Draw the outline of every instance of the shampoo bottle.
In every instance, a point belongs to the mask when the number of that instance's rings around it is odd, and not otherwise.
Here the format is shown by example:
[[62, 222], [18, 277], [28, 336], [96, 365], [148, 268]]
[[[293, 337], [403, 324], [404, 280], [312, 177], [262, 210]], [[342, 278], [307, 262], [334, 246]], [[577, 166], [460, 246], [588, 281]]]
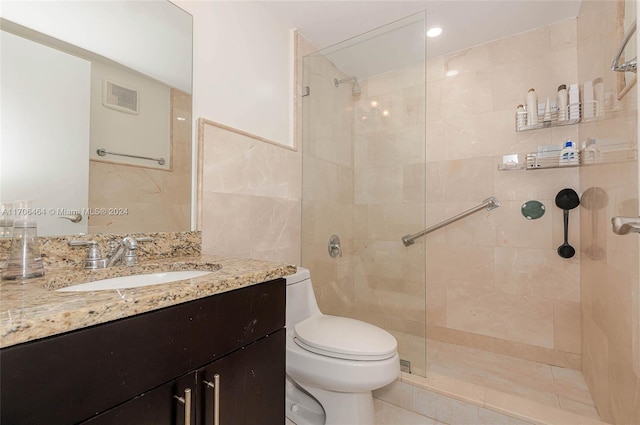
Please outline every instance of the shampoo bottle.
[[528, 92], [526, 98], [526, 108], [528, 115], [527, 125], [529, 126], [538, 125], [538, 108], [537, 95], [534, 89], [532, 87]]
[[568, 120], [568, 95], [566, 86], [567, 85], [563, 84], [558, 87], [557, 94], [557, 103], [558, 117], [558, 121], [562, 122]]

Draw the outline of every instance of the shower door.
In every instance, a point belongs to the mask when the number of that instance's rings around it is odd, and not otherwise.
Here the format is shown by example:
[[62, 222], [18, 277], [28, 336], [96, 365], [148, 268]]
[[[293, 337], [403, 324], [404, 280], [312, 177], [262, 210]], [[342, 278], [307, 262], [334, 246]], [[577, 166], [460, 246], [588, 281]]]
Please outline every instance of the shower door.
[[[425, 229], [425, 58], [424, 14], [420, 13], [303, 57], [303, 85], [309, 88], [309, 94], [303, 98], [302, 162], [303, 172], [302, 207], [302, 265], [310, 269], [319, 306], [324, 313], [352, 317], [377, 325], [396, 337], [405, 368], [411, 367], [412, 373], [424, 374], [426, 368], [425, 323], [425, 249], [423, 239], [408, 247], [403, 246], [402, 236]], [[339, 244], [330, 249], [329, 242], [333, 234], [339, 238]]]

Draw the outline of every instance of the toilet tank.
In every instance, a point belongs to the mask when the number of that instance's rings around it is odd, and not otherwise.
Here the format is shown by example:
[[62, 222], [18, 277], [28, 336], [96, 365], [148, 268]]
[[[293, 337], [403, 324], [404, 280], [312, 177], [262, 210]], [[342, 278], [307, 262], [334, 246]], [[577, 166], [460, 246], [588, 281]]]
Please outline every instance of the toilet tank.
[[293, 326], [297, 323], [311, 316], [321, 314], [314, 293], [309, 270], [304, 268], [298, 267], [295, 274], [285, 277], [286, 281], [286, 323], [287, 331], [293, 331]]

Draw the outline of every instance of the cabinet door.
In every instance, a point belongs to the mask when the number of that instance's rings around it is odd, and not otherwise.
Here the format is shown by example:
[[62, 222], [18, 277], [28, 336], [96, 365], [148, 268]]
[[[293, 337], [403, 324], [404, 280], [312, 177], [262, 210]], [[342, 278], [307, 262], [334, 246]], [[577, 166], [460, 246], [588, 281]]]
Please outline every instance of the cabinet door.
[[84, 425], [195, 425], [196, 397], [196, 372], [191, 373], [136, 397], [124, 403], [82, 423]]
[[[283, 329], [228, 355], [198, 371], [199, 399], [198, 425], [214, 425], [214, 408], [219, 407], [219, 425], [282, 425], [285, 420], [285, 331]], [[217, 380], [219, 396], [216, 400], [216, 391], [213, 385]]]

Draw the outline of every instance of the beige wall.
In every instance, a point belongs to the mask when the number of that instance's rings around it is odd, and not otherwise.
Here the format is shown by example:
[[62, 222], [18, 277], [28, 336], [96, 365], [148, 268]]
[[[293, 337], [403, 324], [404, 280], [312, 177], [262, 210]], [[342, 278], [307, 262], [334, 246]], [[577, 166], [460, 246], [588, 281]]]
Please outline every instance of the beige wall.
[[[577, 83], [576, 19], [571, 19], [431, 60], [427, 63], [427, 223], [431, 225], [481, 203], [487, 196], [496, 195], [502, 207], [489, 212], [483, 211], [427, 236], [427, 337], [574, 368], [580, 368], [580, 252], [570, 259], [560, 258], [556, 251], [562, 240], [562, 211], [555, 206], [554, 197], [563, 187], [578, 190], [578, 172], [577, 168], [524, 171], [498, 171], [497, 166], [506, 154], [535, 152], [539, 145], [558, 144], [569, 138], [577, 142], [578, 126], [566, 126], [516, 133], [514, 121], [516, 105], [522, 103], [529, 88], [535, 88], [541, 103], [549, 96], [553, 100], [559, 84]], [[520, 212], [521, 205], [529, 200], [538, 200], [546, 206], [544, 217], [528, 221]], [[569, 241], [575, 247], [579, 246], [579, 215], [575, 210], [570, 213]], [[451, 69], [459, 73], [451, 78], [444, 75]]]
[[[411, 359], [413, 371], [425, 371], [425, 326], [424, 244], [421, 240], [408, 250], [401, 242], [401, 236], [423, 229], [425, 221], [424, 191], [424, 101], [425, 97], [424, 64], [400, 69], [361, 82], [361, 96], [352, 97], [352, 85], [349, 81], [335, 88], [334, 80], [348, 77], [320, 53], [304, 58], [304, 84], [310, 87], [311, 95], [303, 99], [303, 215], [302, 264], [311, 270], [319, 305], [325, 313], [350, 316], [381, 326], [396, 336], [403, 359]], [[342, 239], [343, 257], [329, 257], [327, 243], [333, 233]]]
[[415, 233], [423, 229], [425, 225], [425, 63], [399, 69], [361, 82], [362, 94], [353, 105], [354, 181], [353, 199], [354, 205], [354, 254], [358, 259], [353, 285], [355, 297], [352, 315], [383, 327], [397, 338], [402, 359], [410, 360], [413, 373], [422, 373], [426, 370], [425, 355], [425, 239], [419, 239], [410, 247], [405, 247], [400, 239], [405, 235]]
[[[352, 121], [352, 106], [351, 87], [348, 83], [335, 88], [334, 79], [347, 77], [321, 54], [311, 54], [316, 50], [300, 36], [299, 41], [300, 63], [302, 70], [302, 85], [310, 87], [311, 95], [302, 98], [302, 139], [299, 145], [302, 153], [303, 186], [302, 191], [302, 265], [310, 269], [314, 283], [314, 288], [319, 305], [326, 314], [348, 315], [354, 303], [353, 275], [357, 260], [353, 252], [353, 207], [353, 143], [351, 135]], [[328, 240], [333, 233], [341, 239], [342, 257], [331, 258], [328, 253]]]
[[[560, 258], [555, 250], [562, 242], [562, 211], [553, 204], [557, 192], [567, 186], [578, 191], [578, 169], [497, 172], [503, 154], [535, 152], [537, 146], [561, 142], [567, 138], [577, 141], [577, 125], [515, 133], [514, 112], [530, 87], [535, 87], [542, 102], [547, 96], [554, 97], [558, 84], [577, 82], [576, 19], [572, 19], [429, 61], [426, 65], [426, 112], [422, 109], [425, 94], [423, 66], [405, 69], [361, 81], [362, 96], [354, 102], [348, 85], [337, 90], [331, 83], [341, 73], [319, 55], [310, 60], [311, 96], [306, 99], [304, 129], [303, 264], [311, 269], [322, 310], [354, 316], [385, 327], [399, 339], [401, 357], [411, 359], [415, 372], [424, 372], [425, 298], [427, 337], [574, 368], [580, 368], [580, 253], [570, 260]], [[503, 206], [491, 212], [481, 212], [427, 236], [409, 249], [401, 245], [400, 236], [420, 230], [425, 224], [425, 155], [426, 159], [426, 225], [436, 224], [495, 195]], [[528, 221], [520, 213], [521, 204], [534, 198], [546, 204], [547, 212], [540, 220]], [[326, 244], [331, 232], [341, 235], [346, 253], [342, 259], [329, 259]], [[579, 247], [579, 214], [571, 212], [569, 242]], [[445, 77], [446, 70], [458, 70], [456, 77]], [[424, 277], [426, 248], [426, 298]], [[386, 108], [391, 113], [385, 117], [380, 115]]]
[[[640, 289], [639, 272], [640, 254], [637, 235], [618, 236], [611, 231], [610, 220], [614, 215], [638, 217], [638, 161], [628, 161], [580, 168], [580, 188], [583, 198], [581, 212], [582, 258], [581, 264], [582, 340], [582, 369], [598, 411], [603, 420], [617, 424], [640, 424]], [[608, 69], [618, 45], [616, 32], [617, 2], [584, 2], [578, 20], [578, 71], [581, 82], [603, 76], [607, 95], [604, 120], [580, 125], [580, 139], [615, 140], [637, 146], [638, 119], [637, 114], [637, 87], [633, 88], [620, 102], [616, 100], [616, 74]]]
[[184, 121], [171, 119], [171, 170], [119, 164], [103, 161], [90, 160], [89, 169], [89, 208], [126, 208], [126, 215], [94, 215], [89, 217], [89, 233], [165, 232], [184, 231], [190, 230], [191, 189], [191, 96], [172, 88], [171, 93], [172, 118], [185, 117]]
[[199, 129], [200, 159], [202, 160], [201, 179], [201, 213], [202, 253], [284, 262], [298, 264], [300, 255], [300, 161], [298, 152], [262, 138], [206, 120], [199, 119]]

